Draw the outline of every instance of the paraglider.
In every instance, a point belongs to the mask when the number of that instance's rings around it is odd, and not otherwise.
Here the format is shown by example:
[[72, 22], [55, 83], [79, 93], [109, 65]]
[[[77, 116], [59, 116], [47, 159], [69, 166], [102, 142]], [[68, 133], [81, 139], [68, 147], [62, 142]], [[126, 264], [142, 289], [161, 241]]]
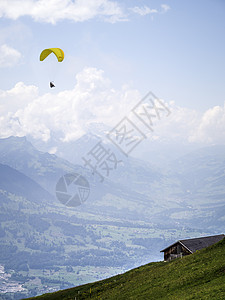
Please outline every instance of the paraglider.
[[[58, 48], [47, 48], [49, 49], [45, 49], [41, 52], [40, 57], [40, 61], [42, 61], [46, 59], [48, 55], [50, 55], [52, 53], [55, 55], [58, 61], [58, 62], [62, 62], [64, 59], [64, 53], [62, 49]], [[51, 81], [50, 84], [50, 88], [56, 87], [55, 86], [55, 84], [54, 86], [53, 81]]]
[[50, 49], [46, 49], [41, 52], [40, 57], [40, 61], [43, 61], [49, 54], [54, 53], [58, 60], [58, 62], [62, 62], [64, 58], [64, 53], [62, 49], [58, 48], [48, 48]]

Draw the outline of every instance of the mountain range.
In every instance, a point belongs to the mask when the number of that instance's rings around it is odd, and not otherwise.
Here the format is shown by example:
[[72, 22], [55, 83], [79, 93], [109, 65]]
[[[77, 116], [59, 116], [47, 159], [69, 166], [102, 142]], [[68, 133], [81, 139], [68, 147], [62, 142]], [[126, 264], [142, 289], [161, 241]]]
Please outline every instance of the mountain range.
[[[108, 277], [148, 262], [163, 259], [159, 251], [174, 240], [202, 235], [223, 233], [225, 216], [225, 146], [214, 146], [196, 150], [169, 162], [163, 167], [132, 157], [124, 157], [113, 147], [113, 151], [121, 162], [102, 182], [99, 176], [86, 166], [67, 160], [70, 156], [61, 157], [38, 150], [24, 137], [10, 137], [0, 140], [0, 202], [1, 212], [0, 243], [0, 263], [4, 268], [6, 276], [2, 284], [10, 285], [12, 281], [22, 285], [23, 289], [3, 294], [10, 297], [32, 296]], [[79, 174], [85, 177], [90, 186], [90, 196], [81, 206], [67, 207], [58, 200], [55, 193], [57, 183], [66, 174]], [[85, 148], [86, 153], [100, 140], [95, 136], [89, 136], [88, 145], [81, 138], [74, 147], [80, 155]]]

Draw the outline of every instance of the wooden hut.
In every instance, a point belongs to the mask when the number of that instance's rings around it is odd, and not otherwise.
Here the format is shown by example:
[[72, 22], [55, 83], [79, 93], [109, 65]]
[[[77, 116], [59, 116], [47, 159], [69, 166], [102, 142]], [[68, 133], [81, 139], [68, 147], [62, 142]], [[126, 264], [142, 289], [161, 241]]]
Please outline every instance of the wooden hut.
[[160, 252], [164, 252], [164, 261], [169, 261], [176, 258], [181, 257], [192, 254], [198, 250], [205, 248], [214, 244], [218, 242], [224, 238], [225, 236], [224, 234], [220, 234], [222, 235], [217, 235], [204, 237], [189, 239], [180, 240], [160, 251]]

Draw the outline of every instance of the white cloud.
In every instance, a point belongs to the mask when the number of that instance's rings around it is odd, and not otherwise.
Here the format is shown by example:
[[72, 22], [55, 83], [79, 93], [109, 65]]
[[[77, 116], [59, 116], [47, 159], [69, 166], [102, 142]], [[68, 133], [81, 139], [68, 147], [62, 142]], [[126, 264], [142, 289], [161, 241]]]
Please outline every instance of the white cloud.
[[2, 0], [0, 3], [0, 17], [4, 17], [12, 19], [17, 19], [23, 16], [28, 16], [32, 17], [35, 21], [55, 24], [56, 22], [67, 19], [76, 22], [81, 22], [92, 19], [96, 17], [102, 18], [106, 21], [113, 23], [119, 21], [126, 20], [121, 7], [117, 2], [108, 0], [74, 0], [76, 1], [68, 0], [47, 0], [49, 1], [41, 0]]
[[[143, 96], [136, 90], [131, 90], [128, 86], [124, 86], [119, 89], [115, 90], [112, 85], [109, 79], [105, 77], [104, 72], [95, 68], [86, 68], [76, 76], [76, 83], [73, 89], [60, 92], [58, 94], [48, 93], [40, 95], [37, 87], [33, 86], [28, 86], [21, 82], [17, 83], [11, 90], [5, 91], [0, 91], [0, 139], [11, 135], [20, 136], [29, 135], [36, 139], [47, 141], [53, 136], [60, 137], [62, 141], [71, 141], [77, 139], [90, 130], [94, 125], [100, 123], [104, 124], [109, 128], [113, 128], [125, 116], [130, 116], [131, 110], [140, 100]], [[194, 110], [178, 106], [174, 103], [170, 101], [169, 106], [171, 113], [168, 117], [163, 117], [154, 124], [154, 132], [149, 132], [148, 138], [152, 140], [173, 142], [199, 143], [210, 144], [225, 143], [225, 107], [216, 106], [201, 114]], [[133, 115], [133, 121], [137, 121]], [[140, 126], [137, 122], [135, 126]], [[57, 149], [52, 149], [53, 153]]]
[[151, 14], [165, 13], [171, 8], [166, 4], [162, 4], [160, 5], [161, 9], [152, 9], [148, 6], [145, 6], [147, 5], [141, 7], [137, 6], [130, 8], [130, 10], [134, 13], [139, 14], [137, 15], [143, 16]]
[[132, 8], [129, 9], [133, 12], [142, 16], [144, 16], [148, 14], [157, 13], [159, 12], [155, 9], [151, 9], [147, 6], [140, 7], [136, 6]]
[[164, 13], [166, 13], [169, 9], [170, 11], [170, 6], [169, 6], [166, 4], [162, 4], [161, 6], [163, 14]]
[[21, 53], [15, 49], [5, 44], [4, 43], [1, 47], [0, 45], [0, 67], [10, 67], [18, 63], [18, 62], [21, 57]]
[[225, 104], [224, 102], [224, 107], [216, 106], [206, 111], [201, 118], [196, 130], [193, 130], [192, 134], [190, 136], [190, 141], [197, 142], [209, 143], [210, 144], [225, 143]]
[[[15, 20], [24, 16], [30, 16], [34, 21], [55, 24], [60, 21], [65, 20], [70, 20], [76, 22], [82, 22], [96, 18], [99, 18], [107, 22], [115, 23], [119, 21], [127, 21], [129, 13], [125, 13], [125, 9], [118, 1], [108, 0], [47, 0], [49, 1], [41, 0], [0, 0], [0, 18], [3, 17]], [[130, 8], [129, 10], [141, 16], [158, 13], [166, 13], [171, 8], [166, 4], [161, 4], [161, 9], [152, 9], [146, 5], [141, 7], [137, 6]]]
[[76, 139], [83, 135], [88, 129], [91, 123], [96, 123], [100, 122], [112, 127], [117, 123], [138, 100], [140, 96], [138, 92], [124, 87], [117, 91], [111, 87], [110, 81], [104, 77], [104, 71], [93, 68], [86, 68], [76, 76], [77, 81], [74, 89], [61, 92], [55, 95], [50, 93], [39, 95], [37, 87], [31, 86], [27, 86], [23, 83], [17, 83], [15, 87], [8, 91], [0, 91], [0, 129], [1, 127], [0, 137], [6, 137], [12, 135], [22, 136], [29, 135], [36, 139], [49, 140], [52, 133], [56, 133], [64, 141], [68, 141]]
[[189, 143], [194, 143], [206, 145], [219, 144], [225, 144], [225, 103], [223, 107], [219, 106], [215, 106], [203, 113], [200, 113], [195, 110], [177, 106], [176, 104], [171, 102], [169, 106], [171, 113], [167, 118], [163, 118], [157, 122], [154, 128], [154, 134], [150, 134], [148, 138], [161, 140], [174, 143], [174, 142]]
[[194, 128], [198, 126], [200, 115], [197, 111], [183, 107], [177, 106], [172, 100], [169, 104], [169, 108], [171, 112], [169, 116], [165, 118], [161, 118], [154, 127], [154, 134], [158, 136], [160, 140], [166, 141], [177, 142], [189, 142], [189, 138]]

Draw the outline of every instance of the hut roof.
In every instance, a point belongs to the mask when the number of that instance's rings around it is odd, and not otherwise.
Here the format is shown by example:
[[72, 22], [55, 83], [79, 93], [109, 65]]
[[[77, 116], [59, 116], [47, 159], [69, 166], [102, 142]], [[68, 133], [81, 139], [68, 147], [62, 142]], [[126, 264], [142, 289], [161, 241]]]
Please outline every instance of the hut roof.
[[204, 237], [188, 239], [180, 240], [171, 245], [164, 249], [159, 252], [164, 252], [171, 247], [178, 243], [182, 244], [182, 245], [192, 253], [198, 250], [205, 248], [214, 244], [218, 242], [224, 238], [225, 236], [224, 234], [220, 234], [222, 235], [217, 235]]

